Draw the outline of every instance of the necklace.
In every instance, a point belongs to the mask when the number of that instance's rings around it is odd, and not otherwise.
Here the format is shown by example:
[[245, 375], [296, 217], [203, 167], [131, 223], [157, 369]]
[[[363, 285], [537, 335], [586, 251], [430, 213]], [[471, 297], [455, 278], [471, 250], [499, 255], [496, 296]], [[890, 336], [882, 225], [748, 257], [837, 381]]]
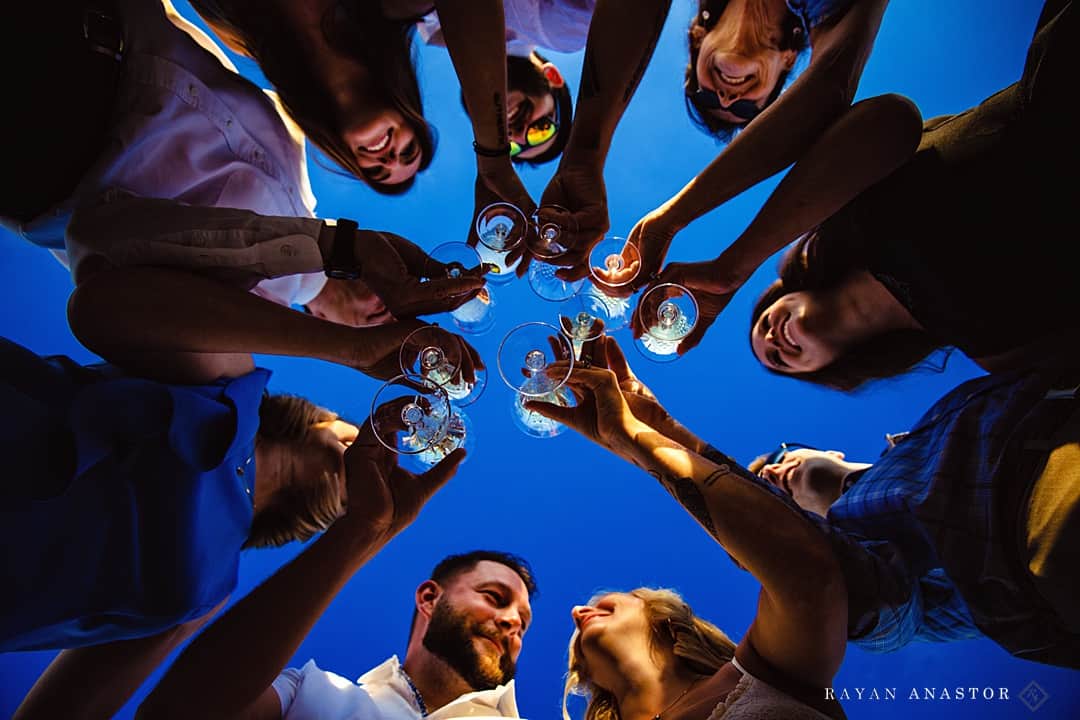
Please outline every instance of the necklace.
[[702, 678], [700, 677], [691, 682], [675, 699], [659, 712], [653, 716], [653, 720], [662, 720], [663, 714], [667, 712], [681, 700], [697, 683]]
[[427, 717], [428, 711], [422, 696], [412, 680], [400, 665], [398, 669], [401, 675], [408, 685], [413, 694], [416, 703], [420, 712], [421, 717]]

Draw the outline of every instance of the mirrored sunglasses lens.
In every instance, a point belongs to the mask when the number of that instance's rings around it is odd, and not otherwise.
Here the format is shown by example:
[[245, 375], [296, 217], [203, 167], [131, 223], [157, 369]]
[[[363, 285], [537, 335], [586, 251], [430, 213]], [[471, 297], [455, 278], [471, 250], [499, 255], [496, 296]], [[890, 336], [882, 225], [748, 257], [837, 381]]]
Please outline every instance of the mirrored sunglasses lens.
[[719, 109], [721, 106], [717, 94], [711, 91], [701, 89], [690, 95], [690, 100], [699, 111], [707, 111]]
[[529, 146], [536, 146], [550, 140], [557, 133], [557, 126], [548, 119], [543, 119], [527, 128], [526, 139]]
[[510, 141], [510, 154], [509, 152], [510, 157], [514, 157], [521, 153], [523, 149], [521, 145], [514, 141]]

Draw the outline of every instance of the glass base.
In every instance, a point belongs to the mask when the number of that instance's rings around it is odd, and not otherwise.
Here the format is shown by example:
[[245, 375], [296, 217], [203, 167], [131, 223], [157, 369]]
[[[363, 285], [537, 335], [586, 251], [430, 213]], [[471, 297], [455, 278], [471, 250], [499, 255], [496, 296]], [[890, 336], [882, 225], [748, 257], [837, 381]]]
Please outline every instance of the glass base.
[[543, 299], [554, 302], [563, 302], [575, 296], [583, 286], [585, 280], [580, 280], [572, 282], [567, 282], [555, 276], [555, 272], [561, 268], [535, 260], [530, 264], [527, 275], [530, 285], [535, 293]]
[[[494, 297], [490, 290], [484, 287], [476, 297], [458, 308], [449, 313], [455, 326], [463, 333], [473, 335], [481, 335], [490, 330], [495, 324]], [[494, 276], [489, 273], [485, 279], [489, 279]]]
[[510, 265], [506, 265], [507, 252], [497, 252], [487, 247], [483, 243], [479, 243], [475, 248], [483, 262], [492, 264], [496, 267], [484, 276], [486, 282], [497, 285], [504, 285], [513, 281], [516, 276], [514, 271], [520, 263], [520, 258]]
[[425, 472], [460, 447], [464, 447], [467, 453], [471, 453], [475, 445], [475, 436], [471, 422], [461, 410], [454, 410], [449, 420], [445, 436], [430, 447], [416, 454], [400, 456], [401, 465], [407, 469], [417, 472]]
[[645, 334], [634, 340], [635, 347], [643, 357], [651, 361], [661, 363], [673, 362], [680, 357], [677, 351], [679, 345], [683, 338], [676, 340], [668, 340]]
[[571, 408], [575, 404], [573, 396], [569, 389], [564, 386], [554, 391], [539, 397], [527, 397], [519, 393], [515, 394], [513, 401], [512, 415], [515, 425], [526, 435], [538, 438], [547, 438], [556, 437], [566, 430], [566, 426], [528, 409], [524, 406], [524, 402], [533, 401], [545, 402]]

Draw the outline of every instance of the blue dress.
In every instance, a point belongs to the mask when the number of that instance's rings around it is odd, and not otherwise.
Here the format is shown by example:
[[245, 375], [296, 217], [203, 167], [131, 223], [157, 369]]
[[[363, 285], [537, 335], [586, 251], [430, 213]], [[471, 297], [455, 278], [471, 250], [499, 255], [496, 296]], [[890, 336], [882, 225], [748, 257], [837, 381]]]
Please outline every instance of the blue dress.
[[241, 377], [200, 386], [168, 385], [122, 375], [110, 366], [82, 367], [65, 358], [42, 358], [20, 346], [0, 338], [0, 456], [7, 463], [0, 494], [0, 651], [74, 647], [152, 635], [207, 613], [236, 586], [239, 556], [252, 522], [255, 469], [253, 454], [261, 400], [270, 372], [260, 368]]

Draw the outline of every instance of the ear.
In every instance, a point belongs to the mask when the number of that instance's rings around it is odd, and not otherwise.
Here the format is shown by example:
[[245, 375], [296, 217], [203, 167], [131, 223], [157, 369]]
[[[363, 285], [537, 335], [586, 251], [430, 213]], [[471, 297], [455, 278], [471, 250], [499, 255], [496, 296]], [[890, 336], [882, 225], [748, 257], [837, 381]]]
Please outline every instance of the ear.
[[418, 613], [426, 619], [430, 618], [435, 604], [441, 595], [443, 590], [437, 582], [429, 579], [423, 582], [417, 589], [415, 595], [415, 602]]
[[565, 86], [565, 80], [557, 67], [550, 62], [546, 62], [541, 66], [541, 70], [550, 87], [555, 88], [560, 88]]
[[793, 67], [798, 57], [797, 51], [793, 50], [782, 51], [782, 61], [783, 67], [786, 71], [790, 71]]

